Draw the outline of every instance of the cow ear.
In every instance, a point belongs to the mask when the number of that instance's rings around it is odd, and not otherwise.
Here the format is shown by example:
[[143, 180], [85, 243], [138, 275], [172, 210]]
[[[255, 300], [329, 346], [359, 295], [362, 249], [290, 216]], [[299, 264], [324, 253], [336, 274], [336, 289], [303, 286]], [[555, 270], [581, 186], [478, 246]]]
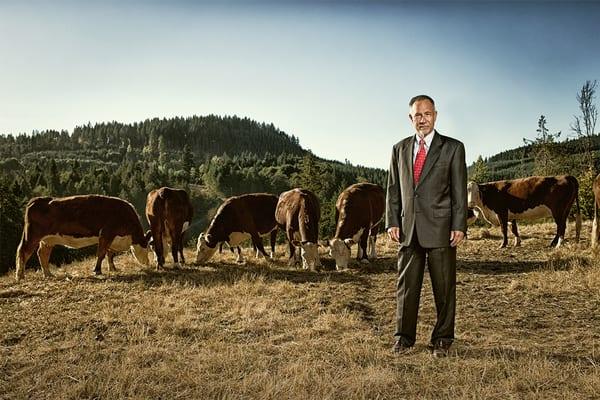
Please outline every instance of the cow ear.
[[292, 244], [297, 247], [301, 245], [301, 242], [297, 240], [292, 240]]
[[356, 243], [355, 242], [353, 239], [350, 238], [346, 239], [345, 238], [344, 242], [347, 246], [351, 246]]
[[330, 243], [329, 239], [324, 239], [326, 240], [319, 240], [318, 242], [318, 246], [323, 247], [330, 247]]

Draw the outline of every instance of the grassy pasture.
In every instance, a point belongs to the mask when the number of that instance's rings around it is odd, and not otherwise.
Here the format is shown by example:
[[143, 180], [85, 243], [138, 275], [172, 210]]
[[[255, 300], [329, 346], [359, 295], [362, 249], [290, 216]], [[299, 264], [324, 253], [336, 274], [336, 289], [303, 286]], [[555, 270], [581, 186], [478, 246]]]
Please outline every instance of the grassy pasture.
[[[500, 229], [471, 228], [468, 241], [459, 247], [456, 340], [448, 359], [433, 359], [425, 349], [436, 317], [430, 283], [426, 274], [422, 295], [416, 351], [400, 358], [392, 354], [395, 311], [396, 246], [382, 236], [378, 242], [380, 258], [367, 267], [355, 265], [348, 271], [333, 271], [334, 262], [323, 254], [324, 271], [318, 273], [288, 268], [282, 245], [272, 266], [250, 256], [246, 265], [238, 265], [230, 252], [219, 253], [205, 266], [188, 265], [176, 270], [168, 263], [164, 272], [141, 268], [126, 254], [116, 257], [118, 272], [97, 278], [92, 276], [93, 258], [53, 270], [55, 277], [44, 281], [42, 274], [27, 270], [24, 282], [15, 283], [13, 274], [0, 276], [0, 399], [234, 398], [293, 399], [389, 398], [400, 399], [560, 399], [600, 397], [600, 260], [588, 249], [590, 225], [584, 224], [582, 243], [573, 243], [571, 230], [563, 249], [548, 249], [555, 226], [545, 224], [520, 226], [523, 238], [522, 247], [500, 249]], [[187, 248], [186, 257], [193, 261], [193, 249]]]

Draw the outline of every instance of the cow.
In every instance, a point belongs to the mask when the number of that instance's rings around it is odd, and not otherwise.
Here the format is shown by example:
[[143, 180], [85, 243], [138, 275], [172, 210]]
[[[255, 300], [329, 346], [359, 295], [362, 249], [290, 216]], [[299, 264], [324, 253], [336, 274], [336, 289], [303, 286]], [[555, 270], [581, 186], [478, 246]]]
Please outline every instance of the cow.
[[594, 203], [594, 216], [592, 228], [591, 245], [593, 249], [600, 245], [600, 222], [598, 221], [599, 215], [598, 215], [600, 207], [600, 174], [596, 176], [596, 177], [593, 183]]
[[501, 225], [503, 237], [501, 248], [505, 248], [508, 243], [507, 229], [510, 220], [515, 238], [515, 246], [519, 246], [521, 242], [517, 227], [516, 220], [533, 219], [552, 216], [557, 226], [557, 232], [550, 245], [559, 247], [564, 239], [567, 219], [572, 205], [576, 201], [576, 241], [579, 240], [581, 225], [578, 190], [579, 186], [577, 179], [569, 175], [559, 176], [535, 176], [511, 180], [498, 181], [480, 184], [473, 182], [468, 182], [468, 207], [476, 209], [483, 218], [492, 225]]
[[[218, 209], [207, 230], [198, 237], [197, 246], [196, 263], [205, 263], [212, 257], [217, 250], [220, 243], [225, 242], [231, 247], [237, 246], [246, 239], [251, 238], [253, 244], [266, 259], [273, 256], [277, 231], [275, 219], [275, 209], [279, 198], [275, 195], [263, 193], [253, 193], [228, 198]], [[272, 253], [270, 257], [265, 251], [261, 236], [270, 234]], [[238, 262], [244, 262], [241, 258], [241, 252], [238, 252]]]
[[340, 193], [336, 202], [336, 232], [334, 238], [329, 242], [330, 254], [335, 260], [338, 270], [347, 268], [351, 255], [351, 246], [358, 242], [357, 259], [362, 263], [369, 263], [369, 258], [376, 258], [375, 242], [380, 223], [383, 219], [385, 207], [385, 193], [381, 186], [370, 183], [358, 183], [350, 186]]
[[147, 196], [145, 213], [151, 230], [153, 249], [155, 253], [157, 261], [157, 269], [163, 268], [165, 260], [165, 252], [170, 248], [173, 259], [176, 266], [179, 264], [178, 255], [181, 255], [181, 263], [185, 263], [183, 252], [183, 241], [184, 233], [190, 225], [193, 214], [193, 208], [188, 193], [184, 190], [165, 187], [151, 191]]
[[[275, 213], [275, 218], [279, 228], [285, 231], [288, 242], [290, 251], [288, 264], [293, 265], [299, 262], [299, 258], [302, 258], [302, 264], [304, 269], [316, 270], [320, 265], [318, 250], [318, 237], [320, 214], [320, 207], [318, 198], [310, 191], [306, 189], [296, 188], [282, 193], [279, 197]], [[296, 254], [296, 247], [300, 247], [299, 256], [298, 258]]]
[[22, 238], [18, 247], [16, 257], [16, 280], [23, 278], [26, 263], [36, 249], [45, 278], [52, 276], [48, 266], [52, 249], [56, 244], [72, 248], [80, 248], [98, 244], [97, 259], [94, 270], [95, 275], [101, 274], [101, 265], [104, 258], [108, 257], [109, 271], [115, 271], [113, 259], [115, 253], [125, 250], [130, 247], [135, 258], [141, 265], [148, 265], [148, 238], [144, 233], [137, 213], [130, 203], [119, 198], [99, 195], [80, 195], [62, 198], [40, 197], [31, 199], [26, 206]]

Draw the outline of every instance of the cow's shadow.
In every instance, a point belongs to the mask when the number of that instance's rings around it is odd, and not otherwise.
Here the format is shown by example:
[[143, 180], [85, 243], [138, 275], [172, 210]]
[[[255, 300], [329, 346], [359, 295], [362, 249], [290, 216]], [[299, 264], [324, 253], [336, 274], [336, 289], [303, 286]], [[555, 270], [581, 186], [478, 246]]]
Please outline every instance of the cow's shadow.
[[[554, 263], [550, 266], [547, 261], [540, 260], [532, 261], [504, 261], [457, 260], [457, 272], [469, 273], [479, 275], [514, 274], [524, 273], [551, 269], [557, 271], [563, 270], [568, 270], [572, 268], [572, 263], [566, 262], [558, 263]], [[589, 265], [590, 261], [583, 257], [578, 257], [578, 263], [582, 265]]]
[[[161, 286], [167, 284], [174, 284], [209, 287], [223, 285], [232, 285], [243, 280], [286, 281], [299, 284], [328, 282], [335, 283], [353, 283], [361, 284], [365, 283], [365, 278], [351, 270], [347, 271], [324, 270], [320, 271], [313, 271], [298, 269], [291, 267], [283, 268], [278, 265], [267, 266], [266, 264], [257, 264], [253, 263], [239, 264], [223, 262], [213, 262], [202, 266], [190, 264], [177, 268], [167, 266], [161, 270], [145, 269], [136, 274], [127, 274], [123, 272], [106, 276], [105, 280], [120, 282], [137, 283], [141, 282], [147, 286]], [[86, 279], [99, 281], [95, 278], [91, 277]]]

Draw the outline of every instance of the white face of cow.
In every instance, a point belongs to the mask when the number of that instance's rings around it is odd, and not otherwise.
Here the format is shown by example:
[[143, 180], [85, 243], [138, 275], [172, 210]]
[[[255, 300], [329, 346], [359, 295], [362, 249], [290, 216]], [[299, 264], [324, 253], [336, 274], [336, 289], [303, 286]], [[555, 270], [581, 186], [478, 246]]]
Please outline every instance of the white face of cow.
[[482, 207], [482, 205], [478, 183], [472, 181], [468, 183], [467, 188], [468, 207], [471, 208], [478, 207]]
[[336, 269], [343, 269], [347, 268], [350, 258], [350, 250], [349, 245], [347, 245], [343, 239], [336, 238], [331, 241], [330, 246], [330, 255], [335, 259], [336, 265]]
[[303, 267], [306, 269], [314, 270], [321, 265], [318, 252], [318, 244], [310, 242], [305, 243], [301, 244], [301, 255], [303, 262]]
[[198, 238], [197, 244], [196, 263], [205, 263], [214, 255], [217, 250], [217, 246], [210, 247], [207, 240], [203, 232]]
[[134, 257], [137, 261], [139, 263], [144, 266], [149, 266], [148, 247], [143, 247], [139, 245], [135, 244], [131, 246], [131, 251]]

